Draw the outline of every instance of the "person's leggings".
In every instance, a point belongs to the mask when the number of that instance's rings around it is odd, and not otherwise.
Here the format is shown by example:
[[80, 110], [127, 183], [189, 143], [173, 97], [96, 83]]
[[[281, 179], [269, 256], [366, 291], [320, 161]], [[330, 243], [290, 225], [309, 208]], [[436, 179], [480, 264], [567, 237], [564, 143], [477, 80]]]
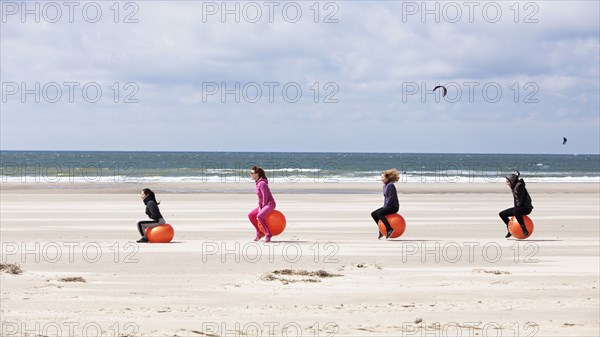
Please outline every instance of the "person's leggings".
[[159, 222], [153, 220], [145, 221], [139, 221], [137, 224], [138, 229], [142, 237], [146, 237], [145, 233], [146, 229], [160, 225], [167, 223], [163, 220], [165, 219], [161, 218], [157, 221]]
[[378, 221], [381, 220], [385, 226], [387, 230], [391, 230], [392, 228], [389, 223], [385, 216], [388, 215], [393, 214], [398, 212], [399, 208], [391, 207], [382, 207], [372, 212], [371, 215], [376, 224], [378, 224]]
[[270, 234], [267, 224], [266, 217], [276, 208], [270, 205], [266, 205], [259, 211], [258, 207], [253, 210], [248, 214], [248, 218], [255, 228], [257, 234], [261, 233], [258, 227], [258, 222], [260, 222], [267, 233]]
[[509, 217], [514, 216], [515, 216], [522, 229], [526, 229], [526, 227], [523, 219], [523, 215], [527, 215], [531, 213], [532, 210], [528, 208], [524, 207], [514, 207], [502, 211], [498, 214], [504, 223], [508, 226], [509, 221]]

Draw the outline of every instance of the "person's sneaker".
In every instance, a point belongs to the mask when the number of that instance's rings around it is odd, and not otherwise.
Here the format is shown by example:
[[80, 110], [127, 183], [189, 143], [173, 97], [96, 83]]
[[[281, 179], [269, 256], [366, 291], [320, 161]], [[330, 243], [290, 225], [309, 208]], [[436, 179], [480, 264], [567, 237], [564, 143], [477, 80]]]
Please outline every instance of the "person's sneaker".
[[254, 237], [254, 241], [258, 241], [265, 235], [261, 233], [257, 233], [255, 239]]
[[271, 240], [272, 235], [270, 234], [268, 234], [265, 236], [265, 240], [264, 241], [266, 242], [270, 242]]
[[145, 237], [143, 237], [135, 242], [140, 243], [146, 243], [150, 241]]
[[383, 235], [380, 230], [378, 233], [378, 239], [380, 239], [384, 236]]
[[509, 232], [507, 232], [507, 235], [506, 233], [505, 238], [508, 238], [512, 236], [513, 235]]
[[393, 228], [388, 230], [387, 229], [386, 239], [387, 239], [393, 234], [394, 230]]
[[522, 229], [524, 236], [528, 236], [530, 235], [529, 231], [525, 228], [526, 229]]
[[[263, 226], [264, 232], [261, 234], [265, 235], [265, 240], [266, 240], [268, 236], [269, 241], [272, 236], [272, 234], [268, 228], [268, 227], [265, 226], [264, 228]], [[267, 240], [266, 242], [268, 242]]]

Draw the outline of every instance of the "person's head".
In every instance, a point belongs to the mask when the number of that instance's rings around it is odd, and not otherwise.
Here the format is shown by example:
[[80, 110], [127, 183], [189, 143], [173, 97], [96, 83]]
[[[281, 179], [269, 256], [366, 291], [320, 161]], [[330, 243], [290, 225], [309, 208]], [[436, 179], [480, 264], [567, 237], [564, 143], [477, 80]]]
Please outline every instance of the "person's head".
[[154, 201], [158, 204], [160, 204], [161, 203], [156, 200], [155, 194], [153, 191], [148, 188], [144, 188], [141, 193], [140, 196], [144, 201], [147, 198], [149, 198], [149, 200], [153, 200]]
[[256, 181], [262, 178], [266, 180], [268, 180], [266, 176], [265, 172], [262, 168], [255, 166], [253, 166], [250, 173], [252, 180]]
[[511, 189], [514, 188], [514, 187], [518, 181], [520, 176], [520, 172], [518, 171], [517, 170], [515, 175], [515, 173], [512, 173], [506, 176], [506, 183]]
[[400, 179], [400, 173], [394, 168], [382, 172], [381, 175], [381, 180], [385, 185], [389, 182], [395, 183], [396, 182]]

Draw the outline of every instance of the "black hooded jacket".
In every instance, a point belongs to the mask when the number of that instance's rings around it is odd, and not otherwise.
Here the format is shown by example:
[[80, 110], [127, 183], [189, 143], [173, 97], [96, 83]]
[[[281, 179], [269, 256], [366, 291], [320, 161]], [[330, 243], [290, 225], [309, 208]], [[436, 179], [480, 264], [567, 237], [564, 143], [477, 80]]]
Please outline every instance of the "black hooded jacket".
[[531, 198], [525, 186], [526, 185], [523, 179], [519, 179], [519, 174], [511, 174], [505, 177], [509, 180], [513, 195], [514, 201], [514, 207], [524, 207], [529, 209], [533, 209], [532, 202]]
[[162, 214], [161, 214], [157, 204], [155, 200], [153, 200], [149, 197], [148, 197], [143, 200], [143, 201], [146, 206], [146, 210], [145, 212], [152, 220], [159, 221], [159, 219], [163, 218]]

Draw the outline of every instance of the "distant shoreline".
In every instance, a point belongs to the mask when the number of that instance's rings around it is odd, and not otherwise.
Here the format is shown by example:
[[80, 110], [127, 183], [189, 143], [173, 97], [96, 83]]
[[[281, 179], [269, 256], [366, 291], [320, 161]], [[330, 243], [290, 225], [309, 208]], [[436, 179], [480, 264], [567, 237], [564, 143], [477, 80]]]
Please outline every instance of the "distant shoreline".
[[227, 151], [223, 150], [205, 151], [167, 150], [67, 150], [63, 149], [59, 150], [43, 150], [21, 149], [1, 149], [0, 154], [7, 152], [15, 152], [60, 153], [67, 153], [71, 152], [76, 153], [204, 153], [208, 154], [215, 153], [245, 154], [260, 153], [285, 154], [363, 154], [386, 155], [390, 154], [397, 155], [505, 155], [510, 156], [514, 155], [518, 156], [543, 155], [551, 155], [561, 156], [565, 155], [572, 156], [600, 156], [600, 153], [561, 153], [553, 152], [531, 153], [518, 153], [512, 152], [508, 153], [488, 152], [354, 152], [342, 151], [338, 152], [326, 151], [322, 152], [318, 151], [251, 151], [235, 150]]

